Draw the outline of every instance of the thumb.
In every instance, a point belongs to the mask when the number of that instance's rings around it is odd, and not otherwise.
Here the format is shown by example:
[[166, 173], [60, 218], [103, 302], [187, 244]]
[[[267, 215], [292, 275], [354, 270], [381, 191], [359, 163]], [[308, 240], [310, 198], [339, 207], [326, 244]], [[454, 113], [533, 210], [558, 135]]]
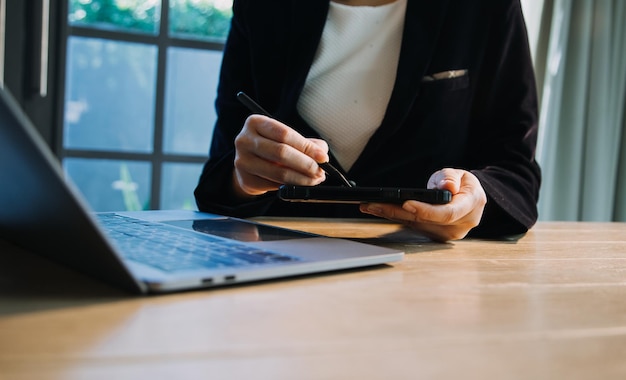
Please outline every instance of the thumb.
[[427, 184], [427, 188], [433, 189], [449, 190], [452, 194], [456, 194], [460, 191], [461, 181], [463, 175], [463, 171], [457, 169], [445, 168], [433, 173], [429, 179]]

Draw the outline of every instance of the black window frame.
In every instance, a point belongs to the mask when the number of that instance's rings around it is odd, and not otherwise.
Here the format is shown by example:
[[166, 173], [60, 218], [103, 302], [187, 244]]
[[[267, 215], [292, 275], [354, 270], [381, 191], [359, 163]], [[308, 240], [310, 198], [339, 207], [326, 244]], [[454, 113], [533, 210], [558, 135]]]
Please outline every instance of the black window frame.
[[[63, 36], [59, 42], [58, 57], [60, 69], [56, 77], [58, 83], [56, 97], [57, 119], [55, 125], [55, 141], [53, 149], [61, 162], [67, 158], [102, 159], [147, 162], [151, 164], [151, 184], [149, 209], [159, 209], [162, 195], [161, 190], [164, 164], [171, 163], [202, 164], [207, 160], [209, 146], [205, 155], [189, 154], [178, 154], [164, 153], [163, 148], [164, 120], [167, 63], [167, 53], [169, 48], [186, 48], [200, 50], [223, 51], [226, 40], [212, 39], [185, 38], [178, 36], [169, 36], [169, 0], [161, 0], [161, 8], [159, 29], [156, 35], [120, 30], [108, 30], [85, 26], [71, 25], [68, 20], [68, 0], [62, 0], [61, 13], [64, 17], [60, 27], [66, 29], [59, 34]], [[63, 143], [64, 125], [66, 65], [67, 49], [67, 42], [72, 37], [94, 38], [122, 42], [139, 43], [157, 47], [157, 66], [156, 89], [154, 112], [154, 131], [153, 148], [151, 153], [122, 152], [107, 150], [91, 150], [66, 148]], [[213, 128], [208, 124], [206, 128]]]

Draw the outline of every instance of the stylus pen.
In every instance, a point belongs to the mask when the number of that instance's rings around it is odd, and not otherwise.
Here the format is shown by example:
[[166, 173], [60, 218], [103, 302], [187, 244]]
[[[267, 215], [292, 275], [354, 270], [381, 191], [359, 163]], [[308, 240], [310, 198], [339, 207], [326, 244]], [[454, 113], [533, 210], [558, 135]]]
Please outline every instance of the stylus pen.
[[[252, 113], [259, 114], [272, 118], [272, 116], [257, 103], [251, 98], [243, 92], [238, 92], [237, 95], [238, 100], [249, 109]], [[338, 169], [328, 162], [318, 163], [319, 166], [328, 174], [334, 177], [343, 183], [346, 187], [352, 187], [354, 186], [353, 182], [349, 181]]]

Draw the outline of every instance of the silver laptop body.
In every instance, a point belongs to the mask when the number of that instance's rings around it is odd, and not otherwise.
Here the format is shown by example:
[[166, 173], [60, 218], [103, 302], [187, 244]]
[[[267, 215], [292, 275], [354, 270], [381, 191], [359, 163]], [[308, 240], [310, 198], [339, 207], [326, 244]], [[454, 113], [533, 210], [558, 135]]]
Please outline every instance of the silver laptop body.
[[266, 225], [246, 220], [199, 212], [178, 210], [101, 213], [92, 212], [73, 185], [66, 180], [60, 164], [11, 95], [4, 89], [0, 89], [0, 238], [95, 278], [136, 293], [155, 293], [217, 286], [383, 264], [401, 260], [404, 252], [343, 239], [325, 237]]

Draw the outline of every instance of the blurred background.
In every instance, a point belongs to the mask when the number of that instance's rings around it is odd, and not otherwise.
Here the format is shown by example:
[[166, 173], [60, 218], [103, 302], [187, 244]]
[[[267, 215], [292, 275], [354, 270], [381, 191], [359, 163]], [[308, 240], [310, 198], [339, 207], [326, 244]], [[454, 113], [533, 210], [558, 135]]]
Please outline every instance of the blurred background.
[[[95, 210], [196, 209], [193, 192], [208, 151], [215, 117], [214, 102], [222, 51], [232, 15], [232, 0], [0, 0], [0, 85], [7, 87], [19, 101], [62, 163], [65, 172]], [[625, 108], [626, 86], [626, 2], [619, 0], [522, 0], [541, 98], [541, 114], [538, 156], [544, 178], [539, 203], [541, 220], [626, 221], [626, 136]]]

